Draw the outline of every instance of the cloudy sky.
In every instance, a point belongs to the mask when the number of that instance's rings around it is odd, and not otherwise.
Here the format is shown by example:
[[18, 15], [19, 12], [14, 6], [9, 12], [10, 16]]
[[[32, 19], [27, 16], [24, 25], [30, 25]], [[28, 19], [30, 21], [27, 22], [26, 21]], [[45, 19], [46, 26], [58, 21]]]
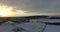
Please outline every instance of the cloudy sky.
[[0, 0], [0, 2], [2, 2], [7, 5], [9, 6], [13, 6], [15, 9], [25, 11], [29, 11], [31, 13], [35, 12], [36, 13], [47, 13], [45, 14], [50, 13], [58, 14], [59, 16], [60, 12], [60, 0]]

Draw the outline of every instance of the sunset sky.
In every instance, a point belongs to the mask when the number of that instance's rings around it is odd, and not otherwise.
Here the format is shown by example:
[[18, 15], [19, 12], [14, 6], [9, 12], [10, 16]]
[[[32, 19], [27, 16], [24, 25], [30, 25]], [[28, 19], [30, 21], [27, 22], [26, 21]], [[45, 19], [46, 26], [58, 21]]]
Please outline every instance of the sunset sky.
[[9, 7], [10, 7], [14, 8], [12, 9], [16, 11], [16, 16], [24, 16], [28, 15], [26, 16], [31, 15], [60, 15], [60, 0], [0, 0], [0, 4], [2, 5], [2, 4]]

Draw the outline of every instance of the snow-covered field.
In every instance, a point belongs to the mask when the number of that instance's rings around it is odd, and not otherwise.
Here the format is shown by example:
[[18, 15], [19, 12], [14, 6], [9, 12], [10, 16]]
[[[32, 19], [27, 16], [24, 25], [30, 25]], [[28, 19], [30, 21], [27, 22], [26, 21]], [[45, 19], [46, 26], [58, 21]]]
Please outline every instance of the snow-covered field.
[[[29, 21], [31, 22], [28, 22], [28, 23], [20, 23], [21, 24], [13, 23], [13, 22], [9, 22], [9, 21], [1, 25], [0, 27], [0, 32], [14, 32], [14, 31], [12, 31], [15, 28], [19, 27], [19, 28], [23, 28], [24, 30], [22, 32], [42, 32], [43, 29], [45, 25], [44, 23], [40, 23], [40, 22], [51, 22], [52, 24], [53, 22], [60, 22], [60, 19], [30, 19]], [[44, 30], [44, 32], [60, 32], [60, 26], [56, 26], [56, 25], [47, 25], [45, 30]], [[14, 24], [14, 25], [11, 24]], [[14, 25], [16, 25], [14, 26]]]

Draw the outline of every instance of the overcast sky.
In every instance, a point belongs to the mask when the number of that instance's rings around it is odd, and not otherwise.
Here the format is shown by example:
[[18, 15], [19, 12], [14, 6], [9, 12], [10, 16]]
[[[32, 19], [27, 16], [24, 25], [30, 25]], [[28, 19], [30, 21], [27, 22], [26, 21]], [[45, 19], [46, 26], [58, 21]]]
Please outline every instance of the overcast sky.
[[59, 14], [60, 12], [60, 0], [0, 0], [2, 2], [5, 4], [15, 7], [17, 9], [25, 11], [30, 11], [38, 13], [54, 13]]

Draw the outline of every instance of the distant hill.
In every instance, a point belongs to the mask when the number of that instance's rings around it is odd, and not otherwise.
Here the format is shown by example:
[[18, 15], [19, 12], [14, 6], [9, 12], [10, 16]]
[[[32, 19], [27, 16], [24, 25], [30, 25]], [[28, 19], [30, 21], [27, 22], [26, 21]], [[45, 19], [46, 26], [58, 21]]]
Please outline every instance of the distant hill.
[[60, 17], [56, 17], [58, 16], [54, 17], [50, 17], [49, 19], [60, 19]]

